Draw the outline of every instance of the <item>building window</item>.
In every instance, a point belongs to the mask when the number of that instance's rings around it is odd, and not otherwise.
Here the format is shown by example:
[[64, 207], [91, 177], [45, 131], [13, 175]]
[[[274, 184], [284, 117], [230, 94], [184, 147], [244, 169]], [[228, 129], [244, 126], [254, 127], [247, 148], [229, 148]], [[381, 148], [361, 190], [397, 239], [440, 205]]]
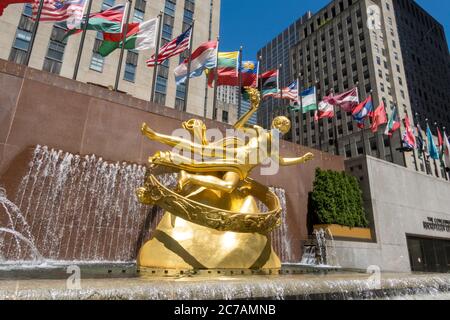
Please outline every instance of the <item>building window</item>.
[[19, 64], [25, 63], [26, 58], [31, 38], [31, 32], [35, 23], [31, 19], [32, 9], [31, 4], [26, 4], [23, 10], [16, 33], [15, 40], [14, 40], [10, 54], [9, 60]]
[[184, 99], [182, 99], [176, 98], [175, 103], [175, 109], [181, 111], [185, 110], [184, 109], [185, 102]]
[[114, 6], [115, 4], [115, 0], [104, 0], [102, 4], [102, 11], [106, 10]]
[[157, 77], [156, 88], [156, 92], [164, 94], [166, 93], [167, 83], [167, 79], [160, 76]]
[[224, 110], [222, 112], [222, 122], [227, 123], [228, 123], [229, 119], [229, 115], [228, 111]]
[[91, 57], [90, 69], [94, 70], [95, 71], [102, 72], [103, 70], [104, 59], [99, 53], [95, 53], [94, 51], [92, 58]]
[[185, 95], [186, 89], [185, 84], [179, 84], [181, 85], [177, 85], [176, 90], [176, 98], [179, 99], [183, 100], [185, 99]]
[[98, 50], [101, 45], [103, 41], [103, 35], [101, 32], [97, 32], [96, 38], [94, 44], [93, 53], [90, 64], [90, 69], [95, 71], [102, 72], [103, 70], [104, 61], [104, 57], [99, 54]]
[[164, 13], [171, 16], [171, 17], [175, 17], [176, 3], [174, 0], [166, 0], [165, 5]]
[[162, 35], [163, 39], [170, 41], [172, 38], [173, 27], [172, 26], [165, 23], [163, 26]]
[[124, 80], [128, 81], [133, 82], [135, 81], [136, 69], [138, 62], [138, 53], [134, 51], [128, 51], [127, 56], [124, 74]]
[[155, 95], [155, 101], [156, 103], [161, 105], [165, 105], [165, 101], [166, 95], [164, 93], [156, 92]]
[[44, 60], [43, 70], [47, 71], [52, 73], [59, 74], [61, 69], [65, 48], [67, 40], [63, 38], [67, 29], [56, 24], [53, 27], [50, 39], [49, 48], [48, 46], [47, 54]]
[[144, 18], [145, 12], [137, 9], [134, 10], [133, 21], [136, 22], [140, 23], [144, 21]]

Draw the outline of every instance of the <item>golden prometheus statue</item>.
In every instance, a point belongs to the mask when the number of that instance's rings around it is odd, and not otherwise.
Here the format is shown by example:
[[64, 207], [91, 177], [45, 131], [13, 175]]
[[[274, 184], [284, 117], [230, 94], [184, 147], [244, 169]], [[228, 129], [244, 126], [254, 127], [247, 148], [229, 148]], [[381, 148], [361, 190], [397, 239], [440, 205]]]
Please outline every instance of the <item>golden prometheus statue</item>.
[[[200, 120], [191, 120], [183, 123], [183, 128], [190, 132], [191, 140], [157, 133], [146, 124], [142, 125], [142, 133], [150, 139], [175, 148], [173, 151], [159, 152], [149, 159], [150, 165], [144, 186], [136, 190], [140, 203], [159, 206], [166, 211], [152, 238], [140, 250], [137, 261], [139, 269], [190, 270], [215, 269], [280, 269], [281, 262], [271, 246], [270, 233], [281, 224], [281, 209], [279, 198], [267, 188], [249, 177], [250, 172], [258, 166], [274, 161], [283, 166], [293, 165], [303, 163], [313, 158], [311, 152], [299, 158], [282, 158], [277, 149], [279, 133], [286, 134], [291, 128], [290, 120], [284, 116], [275, 118], [272, 125], [273, 130], [269, 132], [258, 126], [245, 128], [247, 122], [260, 105], [260, 95], [256, 89], [246, 88], [251, 100], [251, 109], [234, 125], [235, 135], [216, 142], [209, 142], [206, 136], [206, 125]], [[178, 185], [175, 190], [170, 190], [157, 179], [158, 172], [178, 172]]]

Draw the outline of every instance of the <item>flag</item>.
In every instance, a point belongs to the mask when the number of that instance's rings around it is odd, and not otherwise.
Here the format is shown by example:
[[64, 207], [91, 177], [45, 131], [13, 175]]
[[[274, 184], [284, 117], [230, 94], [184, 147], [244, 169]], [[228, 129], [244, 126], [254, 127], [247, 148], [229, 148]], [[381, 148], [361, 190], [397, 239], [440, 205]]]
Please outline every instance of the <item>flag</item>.
[[437, 146], [438, 148], [441, 161], [443, 161], [444, 151], [444, 143], [442, 135], [440, 130], [437, 126], [438, 142]]
[[8, 5], [13, 4], [31, 3], [35, 2], [33, 1], [35, 0], [0, 0], [0, 16], [2, 15], [4, 10]]
[[263, 98], [269, 97], [271, 96], [275, 96], [279, 93], [278, 78], [278, 70], [270, 70], [260, 75], [260, 86], [262, 89], [262, 94]]
[[443, 155], [444, 155], [443, 159], [444, 165], [449, 171], [450, 167], [450, 143], [445, 131], [444, 132], [444, 139], [443, 144], [444, 146], [443, 151], [444, 149]]
[[238, 68], [239, 64], [239, 51], [233, 52], [218, 52], [218, 58], [217, 65], [216, 69], [208, 73], [208, 84], [211, 88], [216, 77], [216, 71], [217, 73], [217, 86], [225, 86], [223, 85], [232, 86], [238, 86], [238, 82], [239, 70]]
[[[107, 33], [116, 33], [121, 34], [123, 33], [122, 28], [124, 24], [125, 15], [124, 14], [126, 5], [121, 4], [110, 8], [106, 10], [96, 13], [90, 14], [89, 19], [87, 26], [87, 30], [93, 30], [102, 32]], [[85, 22], [83, 21], [79, 28], [70, 30], [66, 33], [65, 37], [82, 32]], [[86, 16], [84, 19], [86, 20]]]
[[245, 87], [257, 87], [258, 83], [259, 66], [259, 62], [251, 61], [243, 61], [241, 67], [241, 72], [242, 86]]
[[358, 91], [357, 87], [354, 88], [341, 94], [335, 95], [331, 97], [329, 102], [333, 105], [338, 106], [344, 111], [347, 112], [351, 112], [359, 105]]
[[382, 100], [379, 107], [373, 112], [372, 119], [372, 123], [371, 128], [373, 133], [377, 132], [380, 125], [385, 124], [388, 122], [387, 114], [386, 114], [384, 102]]
[[[67, 29], [74, 29], [79, 28], [82, 21], [84, 9], [86, 4], [86, 0], [44, 0], [40, 18], [40, 21], [45, 22], [59, 22], [66, 21]], [[32, 19], [36, 21], [39, 8], [40, 4], [40, 0], [34, 0], [32, 7]]]
[[423, 159], [423, 155], [425, 154], [425, 141], [422, 134], [422, 130], [419, 124], [418, 123], [416, 127], [417, 133], [417, 139], [416, 137], [417, 145], [418, 155], [419, 159]]
[[160, 64], [166, 60], [181, 53], [190, 48], [190, 44], [192, 32], [192, 25], [185, 32], [162, 47], [160, 48], [157, 61], [155, 55], [152, 56], [151, 59], [147, 60], [147, 66], [152, 68], [156, 64]]
[[403, 146], [406, 150], [411, 151], [415, 149], [417, 145], [415, 136], [411, 127], [410, 121], [408, 116], [409, 115], [405, 114], [404, 123], [405, 127], [405, 131], [403, 137]]
[[392, 111], [392, 113], [390, 117], [389, 116], [389, 121], [384, 134], [389, 136], [392, 137], [393, 133], [398, 130], [399, 130], [401, 126], [399, 118], [398, 113], [397, 107], [394, 107]]
[[437, 160], [439, 160], [439, 152], [433, 138], [433, 136], [430, 128], [428, 124], [427, 126], [427, 131], [428, 147], [429, 155], [432, 159]]
[[[218, 41], [211, 41], [203, 44], [192, 53], [191, 57], [191, 61], [190, 78], [197, 77], [201, 76], [204, 70], [209, 69], [215, 68], [217, 64], [217, 53]], [[186, 59], [185, 61], [176, 68], [175, 68], [174, 72], [177, 85], [184, 83], [186, 82], [188, 69], [189, 59]]]
[[353, 117], [353, 119], [357, 122], [357, 126], [362, 129], [364, 128], [364, 124], [365, 118], [369, 116], [371, 117], [373, 113], [373, 106], [372, 97], [370, 96], [367, 98], [355, 108], [354, 109], [352, 113]]
[[419, 159], [423, 159], [423, 155], [428, 156], [428, 149], [426, 140], [423, 135], [422, 133], [423, 131], [419, 123], [416, 127], [417, 133], [417, 139], [416, 137], [418, 153]]
[[316, 122], [317, 120], [324, 118], [333, 118], [334, 116], [334, 106], [329, 102], [331, 98], [332, 97], [327, 96], [322, 99], [324, 100], [320, 102], [314, 116]]
[[[158, 19], [157, 18], [141, 23], [132, 23], [128, 25], [126, 40], [125, 45], [125, 49], [132, 50], [141, 50], [154, 49], [156, 46], [156, 42], [158, 30]], [[104, 57], [108, 56], [112, 52], [116, 49], [122, 47], [123, 33], [103, 33], [104, 40], [98, 50], [99, 54]]]
[[277, 94], [273, 95], [273, 98], [276, 98], [281, 99], [281, 98], [290, 100], [296, 102], [300, 101], [299, 100], [298, 81], [296, 80], [287, 87], [282, 89], [281, 92], [282, 90], [281, 94], [279, 91]]
[[302, 113], [307, 113], [311, 111], [317, 110], [317, 102], [316, 87], [314, 86], [312, 87], [307, 89], [302, 92], [301, 95]]

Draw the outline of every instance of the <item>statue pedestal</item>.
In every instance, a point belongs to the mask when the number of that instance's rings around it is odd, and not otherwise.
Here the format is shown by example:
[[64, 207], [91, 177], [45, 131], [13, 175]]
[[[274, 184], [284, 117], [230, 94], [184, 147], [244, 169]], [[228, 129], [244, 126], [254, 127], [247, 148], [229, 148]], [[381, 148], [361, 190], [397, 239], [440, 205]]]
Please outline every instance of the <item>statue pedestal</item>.
[[155, 269], [194, 270], [213, 269], [281, 269], [281, 261], [273, 250], [269, 236], [256, 233], [239, 233], [218, 231], [189, 222], [166, 211], [151, 240], [146, 243], [140, 250], [137, 261], [139, 267]]

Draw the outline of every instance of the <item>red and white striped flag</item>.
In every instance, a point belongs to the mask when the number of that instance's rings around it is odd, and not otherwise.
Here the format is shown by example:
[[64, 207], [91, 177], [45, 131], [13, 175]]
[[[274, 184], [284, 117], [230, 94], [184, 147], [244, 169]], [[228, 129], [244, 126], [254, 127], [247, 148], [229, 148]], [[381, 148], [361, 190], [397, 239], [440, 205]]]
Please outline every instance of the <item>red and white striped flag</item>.
[[[57, 22], [66, 21], [68, 29], [72, 29], [79, 28], [82, 20], [85, 7], [86, 3], [86, 0], [44, 0], [41, 15], [39, 21], [44, 22]], [[40, 4], [40, 0], [34, 0], [32, 8], [33, 10], [33, 20], [37, 21], [37, 16]]]
[[282, 96], [280, 92], [274, 94], [274, 95], [271, 96], [276, 99], [281, 99], [281, 98], [290, 100], [295, 102], [299, 102], [299, 97], [298, 82], [297, 80], [293, 82], [287, 87], [282, 89]]
[[359, 100], [358, 89], [359, 88], [355, 87], [354, 88], [346, 92], [336, 95], [331, 96], [329, 102], [333, 105], [340, 107], [345, 112], [352, 112], [359, 104]]
[[[162, 47], [161, 47], [159, 51], [157, 63], [160, 64], [171, 57], [175, 56], [181, 53], [190, 48], [190, 43], [192, 31], [192, 26], [188, 30]], [[154, 67], [157, 61], [154, 54], [151, 59], [147, 60], [147, 67]]]

